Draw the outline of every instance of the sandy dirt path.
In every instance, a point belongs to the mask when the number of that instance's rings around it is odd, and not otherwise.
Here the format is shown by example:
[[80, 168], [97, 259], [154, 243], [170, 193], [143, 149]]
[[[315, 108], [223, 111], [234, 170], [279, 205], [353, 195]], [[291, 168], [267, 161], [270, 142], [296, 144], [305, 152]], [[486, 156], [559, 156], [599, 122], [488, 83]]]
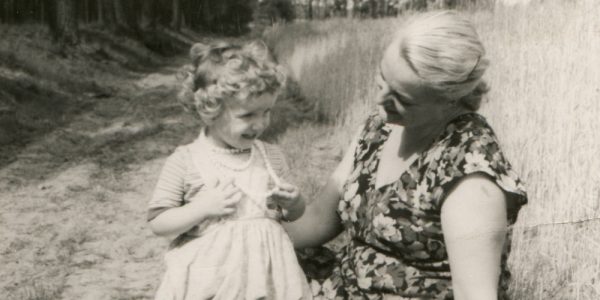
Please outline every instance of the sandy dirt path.
[[117, 95], [105, 99], [92, 110], [76, 117], [74, 121], [33, 142], [21, 151], [16, 161], [0, 170], [0, 237], [0, 299], [147, 299], [151, 297], [162, 272], [162, 256], [168, 242], [152, 235], [145, 222], [145, 208], [166, 154], [176, 145], [174, 132], [182, 131], [177, 116], [180, 112], [172, 96], [175, 68], [168, 69], [123, 83], [124, 89]]

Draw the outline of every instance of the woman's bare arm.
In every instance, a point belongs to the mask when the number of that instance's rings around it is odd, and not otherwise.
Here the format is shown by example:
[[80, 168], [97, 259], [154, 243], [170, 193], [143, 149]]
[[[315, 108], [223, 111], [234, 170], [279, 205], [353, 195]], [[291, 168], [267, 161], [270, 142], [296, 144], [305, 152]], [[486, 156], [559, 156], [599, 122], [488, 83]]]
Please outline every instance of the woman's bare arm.
[[462, 179], [448, 196], [442, 206], [441, 217], [443, 232], [448, 253], [455, 299], [460, 300], [497, 300], [501, 256], [506, 236], [507, 228], [506, 197], [502, 190], [486, 176], [475, 174]]
[[337, 236], [343, 230], [337, 211], [337, 207], [340, 197], [337, 181], [330, 179], [320, 194], [320, 197], [307, 206], [302, 217], [295, 221], [290, 223], [284, 223], [283, 225], [296, 248], [314, 247], [323, 244]]
[[343, 229], [340, 218], [337, 212], [338, 205], [343, 193], [343, 185], [352, 170], [354, 155], [358, 142], [358, 133], [353, 140], [341, 161], [325, 185], [320, 191], [318, 198], [313, 200], [306, 208], [302, 217], [294, 222], [283, 224], [293, 242], [296, 248], [312, 247], [321, 245], [336, 237]]

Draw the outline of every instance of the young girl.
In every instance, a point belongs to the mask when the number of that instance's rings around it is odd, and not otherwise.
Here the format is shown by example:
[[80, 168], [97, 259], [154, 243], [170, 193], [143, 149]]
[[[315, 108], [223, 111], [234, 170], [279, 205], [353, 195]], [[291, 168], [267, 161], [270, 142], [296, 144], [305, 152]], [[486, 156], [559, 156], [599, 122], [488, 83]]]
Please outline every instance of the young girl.
[[165, 163], [149, 207], [148, 220], [154, 233], [161, 236], [177, 236], [165, 257], [167, 271], [155, 297], [160, 300], [185, 299], [311, 299], [311, 293], [303, 272], [297, 262], [293, 247], [285, 231], [279, 223], [281, 219], [292, 222], [304, 213], [304, 204], [296, 187], [282, 181], [281, 176], [287, 172], [287, 166], [280, 150], [276, 146], [261, 142], [257, 139], [269, 124], [271, 110], [275, 102], [275, 95], [282, 87], [285, 76], [263, 43], [254, 42], [241, 46], [226, 44], [209, 45], [195, 44], [191, 50], [193, 69], [185, 78], [179, 98], [186, 108], [197, 113], [205, 125], [197, 139], [190, 144], [178, 147]]

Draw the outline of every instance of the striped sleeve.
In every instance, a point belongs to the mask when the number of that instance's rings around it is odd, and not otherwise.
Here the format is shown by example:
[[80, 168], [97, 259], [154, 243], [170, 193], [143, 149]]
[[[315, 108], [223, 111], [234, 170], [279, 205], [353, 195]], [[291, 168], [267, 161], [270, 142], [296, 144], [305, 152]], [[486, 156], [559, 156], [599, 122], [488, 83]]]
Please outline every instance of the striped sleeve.
[[184, 187], [184, 178], [187, 171], [188, 160], [185, 152], [185, 148], [179, 147], [166, 160], [158, 180], [152, 197], [148, 205], [147, 220], [150, 221], [166, 210], [183, 205]]

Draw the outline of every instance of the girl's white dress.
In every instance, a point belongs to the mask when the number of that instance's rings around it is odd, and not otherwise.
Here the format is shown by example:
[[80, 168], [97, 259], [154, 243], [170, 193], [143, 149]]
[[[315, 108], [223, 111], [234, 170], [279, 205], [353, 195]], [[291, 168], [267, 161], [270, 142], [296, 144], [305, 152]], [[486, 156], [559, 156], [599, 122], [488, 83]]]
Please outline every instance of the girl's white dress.
[[[208, 186], [216, 180], [223, 182], [232, 177], [236, 185], [244, 191], [245, 195], [237, 206], [237, 211], [232, 215], [217, 219], [207, 220], [175, 240], [172, 247], [165, 256], [166, 273], [156, 295], [157, 300], [202, 299], [312, 299], [310, 288], [296, 258], [292, 243], [279, 222], [280, 214], [277, 210], [267, 208], [267, 193], [278, 179], [277, 171], [279, 162], [274, 167], [270, 160], [278, 160], [280, 155], [279, 149], [274, 146], [257, 141], [254, 145], [249, 164], [240, 170], [232, 170], [219, 164], [218, 159], [223, 159], [226, 155], [211, 153], [205, 148], [206, 137], [200, 136], [194, 143], [178, 148], [174, 155], [178, 155], [184, 160], [189, 160], [183, 180], [183, 203], [188, 202], [193, 194], [206, 192]], [[202, 197], [198, 197], [196, 201], [201, 201]]]

